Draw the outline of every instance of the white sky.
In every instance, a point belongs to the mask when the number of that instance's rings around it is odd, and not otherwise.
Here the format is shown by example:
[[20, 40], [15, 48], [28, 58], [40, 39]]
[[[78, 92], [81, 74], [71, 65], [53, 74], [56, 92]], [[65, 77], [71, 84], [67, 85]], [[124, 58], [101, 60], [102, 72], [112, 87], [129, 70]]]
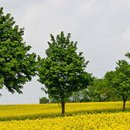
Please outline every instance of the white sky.
[[[78, 42], [78, 51], [83, 52], [85, 58], [90, 61], [88, 66], [87, 71], [92, 73], [95, 76], [99, 77], [103, 77], [106, 72], [111, 70], [115, 68], [117, 61], [125, 58], [124, 56], [126, 52], [130, 51], [130, 0], [0, 0], [0, 6], [4, 8], [4, 13], [11, 13], [14, 18], [16, 22], [20, 27], [24, 27], [25, 29], [24, 41], [28, 44], [32, 46], [32, 51], [43, 57], [45, 56], [45, 51], [47, 48], [47, 43], [50, 39], [49, 35], [52, 34], [56, 35], [62, 31], [66, 34], [71, 33], [72, 40]], [[23, 94], [19, 95], [20, 94], [13, 94], [9, 93], [6, 89], [1, 90], [2, 96], [0, 99], [0, 104], [5, 104], [28, 103], [39, 103], [39, 97], [46, 95], [41, 90], [42, 85], [35, 78], [31, 82], [26, 84], [23, 90]]]

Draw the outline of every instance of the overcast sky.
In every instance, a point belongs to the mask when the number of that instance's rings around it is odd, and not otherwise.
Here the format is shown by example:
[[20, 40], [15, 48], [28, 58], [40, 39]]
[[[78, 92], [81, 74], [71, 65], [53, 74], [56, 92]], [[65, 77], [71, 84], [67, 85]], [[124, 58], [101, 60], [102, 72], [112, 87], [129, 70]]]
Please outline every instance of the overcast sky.
[[[25, 28], [24, 42], [25, 40], [27, 45], [28, 44], [32, 46], [31, 52], [32, 51], [43, 57], [45, 56], [45, 50], [48, 48], [47, 43], [50, 39], [50, 34], [56, 35], [62, 31], [66, 34], [71, 32], [71, 40], [78, 42], [78, 51], [83, 52], [85, 58], [90, 61], [86, 70], [92, 74], [97, 77], [103, 77], [106, 72], [112, 70], [116, 67], [116, 62], [121, 59], [125, 59], [125, 53], [130, 51], [130, 0], [0, 0], [0, 6], [4, 8], [4, 13], [10, 13], [15, 18], [16, 24], [20, 26]], [[9, 93], [6, 89], [1, 89], [2, 96], [0, 99], [0, 104], [5, 104], [28, 103], [39, 103], [39, 97], [45, 96], [44, 92], [41, 91], [42, 84], [40, 84], [35, 77], [32, 81], [24, 85], [23, 94], [19, 95], [20, 94], [13, 94]]]

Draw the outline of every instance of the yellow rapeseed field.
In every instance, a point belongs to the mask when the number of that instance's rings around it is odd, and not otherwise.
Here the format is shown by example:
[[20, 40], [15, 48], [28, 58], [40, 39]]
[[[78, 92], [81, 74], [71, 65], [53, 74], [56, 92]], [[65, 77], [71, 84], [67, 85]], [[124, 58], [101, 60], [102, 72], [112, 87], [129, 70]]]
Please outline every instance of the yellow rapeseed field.
[[[56, 104], [42, 104], [18, 105], [0, 105], [0, 120], [15, 119], [23, 119], [36, 117], [37, 119], [40, 115], [40, 117], [46, 117], [51, 116], [60, 115], [61, 111], [61, 109], [60, 104], [54, 103]], [[122, 102], [91, 102], [89, 103], [67, 103], [66, 106], [66, 114], [68, 115], [76, 113], [85, 112], [95, 112], [118, 111], [122, 110]], [[126, 109], [129, 109], [130, 111], [130, 104], [129, 100], [126, 104]]]
[[12, 121], [6, 121], [0, 122], [0, 130], [130, 130], [130, 113], [124, 113], [120, 112], [118, 113], [111, 113], [85, 114], [76, 115], [65, 117], [48, 118], [32, 120]]
[[[44, 104], [38, 105], [34, 104], [30, 105], [1, 105], [0, 108], [0, 130], [130, 130], [130, 113], [129, 111], [122, 113], [124, 112], [119, 112], [122, 108], [122, 102], [93, 102], [89, 103], [67, 103], [66, 106], [66, 116], [62, 117], [60, 115], [61, 110], [60, 105], [56, 104]], [[130, 105], [129, 100], [126, 105], [127, 110], [130, 110]]]

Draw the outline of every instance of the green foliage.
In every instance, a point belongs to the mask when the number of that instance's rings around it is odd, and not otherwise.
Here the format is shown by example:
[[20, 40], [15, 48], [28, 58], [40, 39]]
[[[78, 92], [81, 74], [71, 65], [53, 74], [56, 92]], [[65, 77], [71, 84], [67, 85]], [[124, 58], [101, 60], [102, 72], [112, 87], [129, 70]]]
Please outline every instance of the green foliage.
[[26, 82], [31, 80], [31, 76], [34, 76], [36, 73], [36, 56], [34, 53], [30, 54], [27, 52], [29, 51], [31, 47], [25, 45], [25, 42], [23, 42], [23, 38], [22, 37], [24, 33], [24, 30], [17, 25], [15, 25], [15, 22], [13, 17], [9, 14], [4, 15], [3, 10], [3, 8], [0, 8], [0, 87], [1, 87], [5, 86], [10, 92], [14, 93], [15, 91], [19, 93], [22, 93], [21, 89], [25, 83]]
[[69, 100], [71, 102], [95, 102], [110, 101], [118, 101], [122, 99], [117, 95], [116, 96], [116, 92], [114, 88], [112, 87], [111, 86], [107, 80], [103, 78], [101, 79], [94, 78], [93, 83], [86, 88], [77, 92], [73, 92], [72, 95]]
[[49, 47], [46, 51], [46, 53], [47, 57], [40, 60], [40, 57], [39, 60], [39, 70], [38, 68], [39, 76], [39, 81], [43, 84], [45, 85], [46, 91], [46, 92], [59, 102], [66, 102], [68, 99], [72, 94], [72, 92], [77, 91], [84, 88], [84, 87], [88, 86], [91, 79], [91, 75], [86, 72], [85, 73], [85, 68], [89, 61], [85, 62], [84, 56], [83, 58], [81, 51], [80, 53], [75, 52], [77, 51], [77, 43], [72, 41], [70, 41], [70, 34], [67, 35], [67, 37], [65, 37], [63, 32], [61, 32], [56, 38], [53, 35], [49, 35], [51, 36], [51, 40], [52, 41], [48, 42]]
[[39, 99], [39, 103], [42, 104], [49, 103], [49, 99], [47, 97], [43, 97]]
[[88, 95], [88, 89], [86, 88], [79, 91], [75, 92], [73, 92], [72, 95], [69, 100], [71, 102], [86, 102], [90, 101], [90, 99]]
[[117, 62], [117, 66], [115, 70], [116, 71], [107, 72], [105, 76], [105, 78], [109, 81], [110, 85], [114, 88], [118, 96], [119, 94], [120, 98], [121, 96], [124, 104], [123, 106], [123, 108], [124, 106], [123, 111], [125, 110], [125, 102], [127, 101], [128, 97], [130, 94], [130, 66], [128, 62], [124, 60], [120, 60]]
[[114, 90], [109, 84], [107, 81], [108, 80], [103, 79], [99, 79], [95, 78], [93, 82], [93, 84], [88, 87], [88, 94], [90, 101], [99, 101], [97, 102], [102, 101], [106, 101], [115, 100], [116, 99], [114, 93], [115, 95]]
[[119, 66], [117, 66], [115, 71], [107, 72], [105, 77], [109, 80], [109, 82], [116, 90], [117, 94], [126, 98], [129, 96], [130, 92], [130, 66], [128, 62], [124, 60], [119, 60], [117, 64]]

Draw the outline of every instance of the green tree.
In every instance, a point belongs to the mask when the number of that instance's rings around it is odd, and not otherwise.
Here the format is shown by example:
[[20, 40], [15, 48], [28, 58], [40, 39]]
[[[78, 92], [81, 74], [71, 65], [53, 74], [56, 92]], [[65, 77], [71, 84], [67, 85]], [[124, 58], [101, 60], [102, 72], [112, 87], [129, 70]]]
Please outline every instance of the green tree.
[[46, 53], [47, 57], [40, 60], [39, 58], [39, 70], [38, 68], [39, 76], [39, 81], [43, 84], [45, 85], [46, 91], [49, 95], [55, 99], [60, 103], [61, 103], [62, 112], [63, 116], [65, 112], [65, 104], [68, 99], [72, 94], [72, 92], [77, 91], [87, 86], [89, 83], [91, 79], [91, 75], [86, 72], [85, 71], [86, 65], [88, 64], [88, 60], [86, 63], [84, 58], [81, 52], [79, 53], [75, 52], [77, 51], [77, 42], [70, 41], [70, 34], [69, 34], [65, 37], [63, 32], [61, 32], [56, 38], [52, 35], [50, 35], [51, 37], [51, 42], [48, 42], [49, 47], [46, 51]]
[[88, 95], [90, 99], [90, 101], [98, 101], [98, 102], [102, 101], [106, 101], [113, 100], [112, 98], [114, 94], [113, 88], [109, 86], [108, 82], [106, 82], [108, 81], [102, 78], [100, 79], [94, 78], [93, 84], [88, 87]]
[[31, 77], [35, 75], [36, 71], [36, 56], [34, 53], [30, 54], [27, 52], [29, 51], [31, 47], [25, 45], [25, 42], [23, 42], [23, 38], [22, 37], [24, 33], [24, 30], [17, 25], [15, 25], [15, 22], [13, 17], [11, 17], [11, 14], [8, 14], [4, 15], [3, 10], [3, 8], [0, 8], [0, 87], [6, 87], [9, 91], [10, 92], [14, 93], [15, 92], [22, 93], [21, 89], [25, 83], [26, 82], [31, 80]]
[[[86, 102], [90, 101], [90, 99], [88, 95], [88, 88], [85, 88], [79, 91], [73, 92], [72, 95], [69, 100], [71, 102]], [[89, 86], [88, 85], [88, 87], [89, 87]]]
[[49, 103], [49, 99], [46, 97], [42, 97], [39, 99], [39, 103], [42, 104]]
[[115, 70], [116, 71], [111, 71], [106, 73], [105, 77], [109, 82], [109, 83], [115, 90], [118, 95], [122, 97], [123, 103], [123, 111], [125, 111], [125, 105], [127, 100], [130, 93], [130, 66], [128, 62], [124, 60], [120, 60], [117, 62], [117, 66]]

